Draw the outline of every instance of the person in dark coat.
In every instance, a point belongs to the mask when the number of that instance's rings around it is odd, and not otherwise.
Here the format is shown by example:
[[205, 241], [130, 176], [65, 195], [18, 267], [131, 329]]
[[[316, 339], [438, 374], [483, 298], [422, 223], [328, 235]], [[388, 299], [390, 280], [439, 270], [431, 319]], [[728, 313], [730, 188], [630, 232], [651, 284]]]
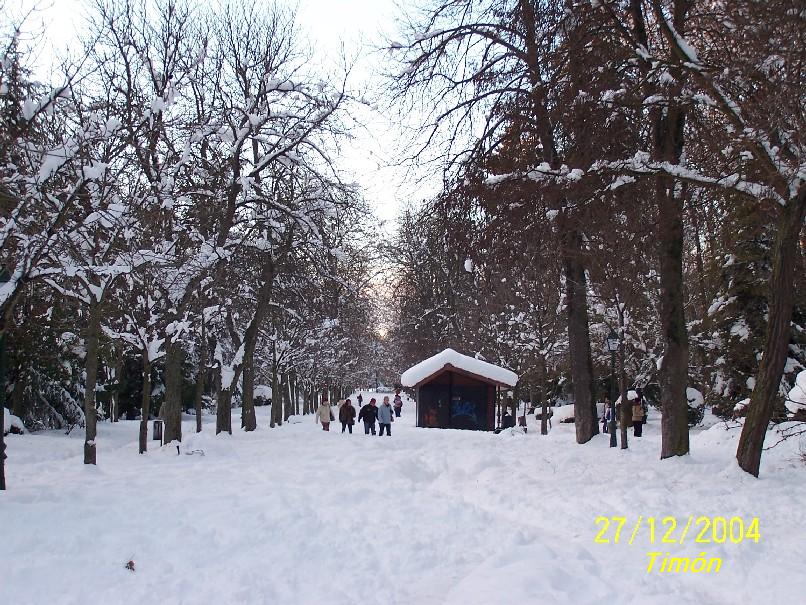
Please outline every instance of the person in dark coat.
[[361, 408], [358, 418], [359, 421], [363, 421], [365, 430], [365, 434], [369, 434], [376, 435], [375, 423], [378, 415], [378, 410], [375, 398], [371, 398], [370, 402]]
[[635, 400], [632, 405], [632, 417], [634, 432], [634, 437], [642, 437], [642, 429], [644, 416], [644, 412], [642, 404], [639, 400]]
[[642, 424], [646, 424], [648, 416], [648, 405], [647, 401], [642, 392], [642, 388], [638, 387], [635, 390], [642, 407], [643, 413]]
[[346, 428], [352, 435], [352, 427], [354, 423], [356, 414], [355, 408], [353, 406], [350, 399], [347, 399], [339, 410], [339, 420], [342, 426], [342, 433], [344, 433]]
[[363, 397], [361, 393], [359, 393], [357, 397], [357, 399], [359, 410], [362, 406], [363, 402]]
[[403, 403], [401, 396], [399, 392], [396, 392], [393, 404], [394, 412], [396, 417], [400, 417]]

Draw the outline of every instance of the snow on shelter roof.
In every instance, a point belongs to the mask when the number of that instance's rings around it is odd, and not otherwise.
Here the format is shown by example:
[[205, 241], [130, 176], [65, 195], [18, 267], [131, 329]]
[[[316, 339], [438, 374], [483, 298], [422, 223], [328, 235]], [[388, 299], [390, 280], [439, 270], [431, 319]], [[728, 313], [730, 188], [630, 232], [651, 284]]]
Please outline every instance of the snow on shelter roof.
[[489, 381], [508, 386], [515, 386], [518, 380], [518, 376], [514, 372], [478, 359], [467, 356], [448, 348], [405, 371], [401, 376], [401, 384], [405, 387], [414, 387], [438, 373], [447, 366], [463, 371]]

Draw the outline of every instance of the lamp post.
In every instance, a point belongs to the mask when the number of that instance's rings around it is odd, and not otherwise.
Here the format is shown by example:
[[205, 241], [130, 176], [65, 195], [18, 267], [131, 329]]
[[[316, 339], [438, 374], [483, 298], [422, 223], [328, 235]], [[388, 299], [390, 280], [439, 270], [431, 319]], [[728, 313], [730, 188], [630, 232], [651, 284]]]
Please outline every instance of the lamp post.
[[615, 331], [611, 330], [606, 339], [606, 346], [611, 355], [610, 395], [610, 419], [608, 427], [610, 435], [610, 447], [617, 447], [615, 408], [615, 368], [616, 352], [619, 348], [620, 344], [620, 340]]

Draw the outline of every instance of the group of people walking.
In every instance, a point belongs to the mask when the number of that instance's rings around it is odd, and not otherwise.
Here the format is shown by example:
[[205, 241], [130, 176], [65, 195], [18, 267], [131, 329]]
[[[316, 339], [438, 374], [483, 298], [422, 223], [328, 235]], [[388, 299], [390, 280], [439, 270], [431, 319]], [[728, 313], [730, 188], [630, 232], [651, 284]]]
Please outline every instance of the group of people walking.
[[[403, 403], [399, 391], [394, 396], [394, 405], [391, 404], [389, 396], [384, 396], [382, 404], [378, 406], [375, 398], [371, 398], [368, 404], [362, 406], [363, 397], [360, 393], [357, 398], [359, 410], [357, 413], [350, 398], [337, 401], [338, 417], [342, 427], [342, 433], [348, 431], [352, 435], [352, 428], [356, 420], [363, 422], [365, 434], [376, 435], [376, 421], [379, 428], [379, 435], [391, 436], [391, 425], [396, 417], [400, 417]], [[335, 415], [328, 400], [324, 399], [320, 404], [316, 413], [316, 422], [321, 423], [324, 431], [329, 431], [330, 422], [335, 421]]]
[[[647, 420], [647, 405], [640, 389], [636, 389], [637, 398], [629, 400], [628, 404], [630, 407], [630, 416], [635, 437], [641, 437], [643, 425]], [[604, 411], [601, 420], [603, 433], [608, 433], [609, 429], [609, 425], [613, 411], [613, 407], [609, 397], [605, 397]], [[620, 425], [621, 415], [620, 413], [621, 401], [620, 397], [616, 404], [616, 415], [615, 417], [616, 423]]]

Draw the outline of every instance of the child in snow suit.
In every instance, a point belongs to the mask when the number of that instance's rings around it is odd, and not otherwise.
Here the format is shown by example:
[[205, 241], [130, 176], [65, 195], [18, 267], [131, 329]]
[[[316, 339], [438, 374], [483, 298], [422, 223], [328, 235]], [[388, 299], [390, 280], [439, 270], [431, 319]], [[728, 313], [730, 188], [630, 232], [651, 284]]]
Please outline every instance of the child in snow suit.
[[316, 414], [316, 422], [321, 422], [324, 431], [329, 431], [329, 426], [331, 418], [331, 407], [329, 401], [325, 398], [319, 405]]
[[379, 436], [384, 436], [384, 429], [386, 432], [387, 436], [391, 436], [391, 424], [394, 420], [393, 411], [389, 401], [389, 397], [385, 396], [382, 405], [377, 410], [377, 416], [380, 429]]
[[353, 426], [356, 414], [355, 408], [353, 407], [350, 399], [347, 399], [341, 407], [339, 411], [339, 417], [342, 427], [342, 433], [344, 433], [347, 428], [352, 435], [352, 426]]
[[396, 417], [400, 417], [403, 403], [399, 392], [397, 392], [394, 399], [394, 411]]
[[369, 434], [371, 432], [372, 435], [376, 435], [375, 424], [378, 414], [378, 409], [376, 405], [376, 401], [373, 397], [369, 403], [362, 407], [359, 413], [358, 420], [364, 422], [365, 434]]

